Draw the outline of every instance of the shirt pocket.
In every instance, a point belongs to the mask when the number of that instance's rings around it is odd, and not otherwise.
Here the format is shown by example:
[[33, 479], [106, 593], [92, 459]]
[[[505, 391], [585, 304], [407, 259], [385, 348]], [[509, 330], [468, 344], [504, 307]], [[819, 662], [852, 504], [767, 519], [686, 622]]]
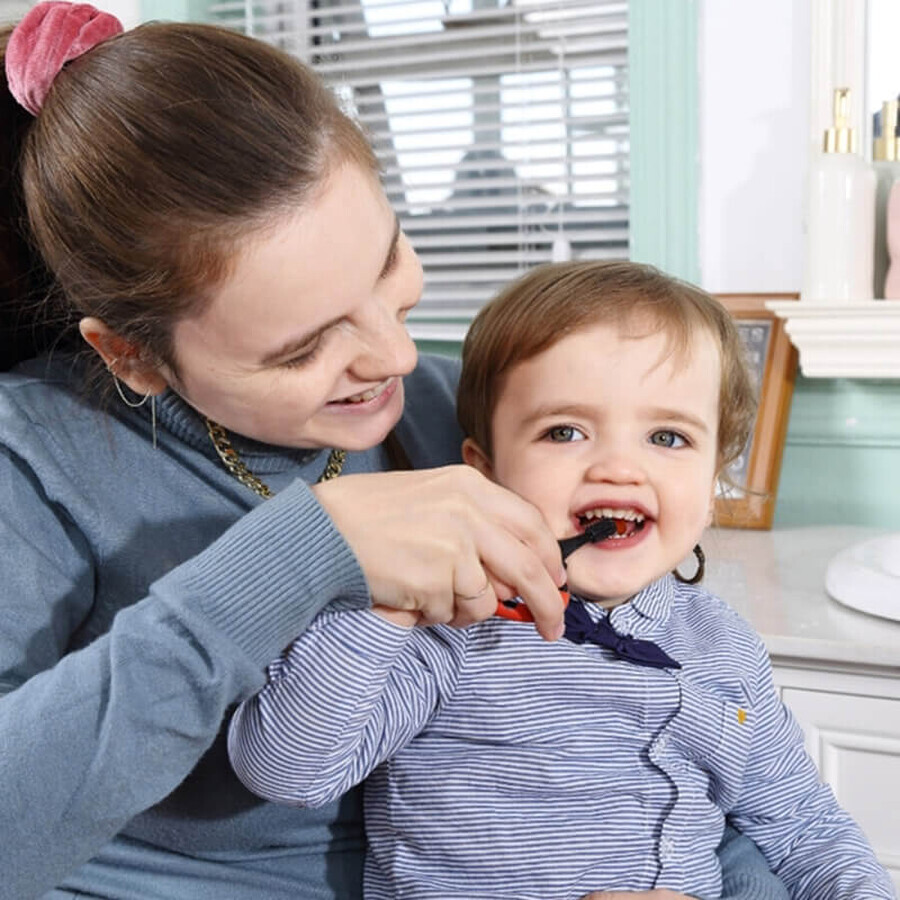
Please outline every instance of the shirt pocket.
[[681, 708], [673, 723], [678, 733], [678, 743], [687, 757], [706, 772], [710, 779], [711, 798], [719, 808], [726, 812], [733, 806], [740, 794], [754, 733], [755, 718], [753, 709], [747, 704], [721, 698], [710, 691], [681, 680], [682, 697]]

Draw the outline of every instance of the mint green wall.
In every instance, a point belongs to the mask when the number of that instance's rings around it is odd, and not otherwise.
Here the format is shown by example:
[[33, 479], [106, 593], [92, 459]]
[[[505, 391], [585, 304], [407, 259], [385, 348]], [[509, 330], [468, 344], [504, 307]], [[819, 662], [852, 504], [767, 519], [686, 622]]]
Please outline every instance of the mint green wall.
[[202, 21], [205, 17], [205, 11], [208, 4], [205, 0], [141, 0], [141, 21], [155, 20], [168, 21]]
[[653, 264], [671, 274], [693, 282], [699, 281], [698, 187], [699, 183], [698, 133], [697, 3], [691, 0], [629, 0], [630, 190], [630, 255], [633, 260]]
[[844, 523], [900, 528], [900, 381], [888, 380], [810, 379], [800, 377], [795, 389], [776, 505], [775, 524], [779, 526]]

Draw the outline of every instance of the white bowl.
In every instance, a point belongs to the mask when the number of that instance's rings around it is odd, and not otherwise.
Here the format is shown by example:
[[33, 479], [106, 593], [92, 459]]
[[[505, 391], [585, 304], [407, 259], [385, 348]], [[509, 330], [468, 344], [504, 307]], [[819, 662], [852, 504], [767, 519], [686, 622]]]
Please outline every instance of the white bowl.
[[900, 533], [893, 533], [866, 540], [840, 551], [830, 562], [827, 568], [825, 586], [829, 595], [838, 602], [868, 614], [900, 621]]

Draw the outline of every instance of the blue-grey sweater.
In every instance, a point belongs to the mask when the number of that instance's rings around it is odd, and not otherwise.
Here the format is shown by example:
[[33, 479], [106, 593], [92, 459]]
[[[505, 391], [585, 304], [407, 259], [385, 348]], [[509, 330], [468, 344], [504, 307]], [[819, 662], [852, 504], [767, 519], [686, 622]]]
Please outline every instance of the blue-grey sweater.
[[[230, 773], [222, 734], [231, 707], [264, 685], [264, 669], [325, 605], [337, 599], [356, 605], [369, 602], [366, 582], [352, 552], [307, 488], [325, 467], [325, 452], [289, 451], [235, 439], [246, 463], [277, 492], [265, 503], [226, 472], [214, 451], [201, 418], [173, 392], [158, 401], [158, 449], [151, 446], [149, 405], [134, 411], [114, 400], [102, 411], [84, 395], [80, 370], [67, 358], [39, 361], [0, 379], [0, 868], [0, 897], [17, 900], [37, 897], [61, 884], [54, 897], [82, 895], [124, 898], [254, 898], [359, 896], [360, 860], [364, 842], [357, 794], [321, 811], [301, 811], [265, 803], [247, 792]], [[458, 462], [460, 439], [453, 413], [456, 364], [430, 357], [405, 381], [406, 413], [396, 432], [415, 467]], [[344, 473], [375, 471], [388, 466], [383, 450], [349, 454]]]
[[[84, 393], [80, 369], [68, 357], [33, 362], [0, 381], [0, 899], [91, 897], [133, 900], [265, 900], [359, 898], [364, 841], [359, 795], [354, 791], [322, 810], [302, 810], [265, 803], [243, 789], [228, 766], [223, 737], [231, 708], [264, 685], [264, 668], [328, 603], [368, 604], [366, 580], [351, 550], [308, 489], [324, 468], [325, 452], [287, 450], [234, 439], [245, 461], [277, 494], [264, 502], [225, 471], [197, 414], [171, 392], [157, 402], [158, 449], [151, 442], [150, 404], [133, 411], [115, 400], [101, 408]], [[425, 357], [406, 382], [406, 412], [396, 432], [415, 467], [457, 463], [460, 439], [453, 412], [456, 363]], [[762, 858], [734, 842], [727, 865], [748, 897], [761, 897]], [[349, 454], [344, 473], [384, 470], [389, 464], [384, 450]]]

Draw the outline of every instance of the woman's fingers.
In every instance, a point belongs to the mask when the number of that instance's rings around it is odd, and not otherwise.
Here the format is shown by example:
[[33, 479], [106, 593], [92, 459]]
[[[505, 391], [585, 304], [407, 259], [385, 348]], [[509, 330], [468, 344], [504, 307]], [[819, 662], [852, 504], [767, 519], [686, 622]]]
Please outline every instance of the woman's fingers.
[[470, 526], [473, 541], [477, 547], [480, 560], [490, 579], [496, 599], [505, 600], [518, 596], [528, 605], [539, 633], [549, 641], [561, 636], [563, 607], [558, 587], [566, 577], [561, 562], [558, 546], [537, 511], [517, 497], [513, 497], [526, 507], [511, 520], [502, 519], [502, 513], [497, 513], [506, 524], [506, 529], [497, 527], [493, 520], [487, 517], [475, 519]]
[[497, 596], [487, 574], [479, 561], [478, 568], [484, 580], [484, 584], [481, 590], [468, 595], [458, 590], [454, 592], [453, 605], [453, 616], [448, 623], [454, 627], [463, 628], [494, 615], [497, 604]]
[[498, 598], [520, 595], [532, 610], [538, 630], [550, 640], [560, 635], [562, 628], [562, 604], [557, 587], [565, 579], [558, 546], [534, 506], [484, 478], [477, 471], [464, 465], [431, 470], [348, 476], [315, 486], [313, 490], [356, 554], [368, 580], [374, 602], [393, 608], [420, 611], [425, 622], [450, 622], [460, 626], [492, 616]]

